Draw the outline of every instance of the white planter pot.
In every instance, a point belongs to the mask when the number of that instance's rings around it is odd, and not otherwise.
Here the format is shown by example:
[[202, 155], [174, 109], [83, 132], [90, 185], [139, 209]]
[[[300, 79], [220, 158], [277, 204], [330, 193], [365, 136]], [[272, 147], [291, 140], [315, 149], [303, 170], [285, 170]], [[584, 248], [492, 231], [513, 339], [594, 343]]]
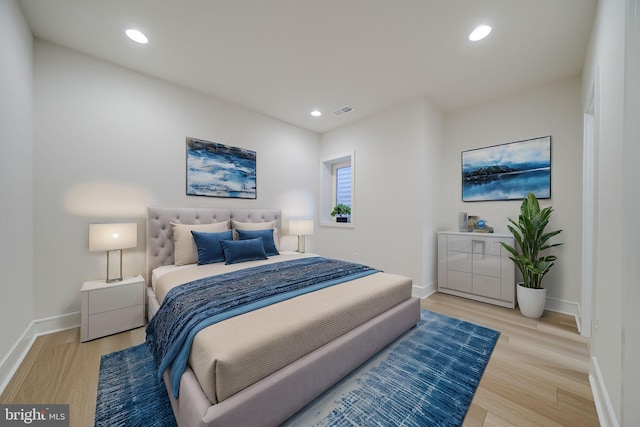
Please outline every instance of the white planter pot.
[[532, 318], [540, 318], [542, 315], [544, 310], [546, 299], [546, 289], [542, 288], [537, 289], [535, 288], [527, 288], [518, 283], [517, 288], [517, 295], [518, 305], [522, 314], [527, 317]]

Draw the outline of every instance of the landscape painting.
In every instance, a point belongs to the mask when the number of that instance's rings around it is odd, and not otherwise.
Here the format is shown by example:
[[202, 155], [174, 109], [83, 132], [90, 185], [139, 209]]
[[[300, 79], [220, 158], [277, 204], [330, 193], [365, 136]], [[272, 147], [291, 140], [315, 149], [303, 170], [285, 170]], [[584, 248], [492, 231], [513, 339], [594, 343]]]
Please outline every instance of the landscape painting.
[[187, 137], [186, 142], [186, 195], [219, 197], [252, 199], [256, 199], [256, 152], [245, 149]]
[[537, 138], [462, 152], [462, 201], [516, 200], [525, 198], [528, 192], [532, 192], [538, 199], [551, 198], [551, 136]]

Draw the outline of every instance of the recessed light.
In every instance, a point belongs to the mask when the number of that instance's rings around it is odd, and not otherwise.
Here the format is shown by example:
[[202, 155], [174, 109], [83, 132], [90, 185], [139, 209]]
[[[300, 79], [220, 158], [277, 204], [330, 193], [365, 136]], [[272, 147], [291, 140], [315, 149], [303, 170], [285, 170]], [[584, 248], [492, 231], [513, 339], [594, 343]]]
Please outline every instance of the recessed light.
[[315, 117], [318, 117], [322, 115], [322, 114], [319, 110], [315, 110], [310, 113], [310, 114]]
[[488, 36], [492, 29], [490, 26], [486, 25], [481, 25], [474, 29], [469, 36], [469, 40], [474, 41], [478, 41], [483, 39]]
[[136, 42], [141, 44], [145, 44], [148, 43], [148, 39], [143, 33], [138, 30], [134, 29], [127, 29], [125, 32], [128, 37], [132, 40]]

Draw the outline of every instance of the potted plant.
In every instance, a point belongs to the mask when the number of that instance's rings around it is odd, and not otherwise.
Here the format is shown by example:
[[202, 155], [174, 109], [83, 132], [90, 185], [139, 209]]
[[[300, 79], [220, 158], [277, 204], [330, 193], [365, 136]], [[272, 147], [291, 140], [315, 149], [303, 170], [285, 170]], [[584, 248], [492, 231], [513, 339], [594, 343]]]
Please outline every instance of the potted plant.
[[345, 215], [349, 215], [351, 214], [351, 210], [350, 206], [340, 203], [336, 205], [335, 205], [333, 209], [330, 214], [330, 216], [335, 217], [337, 216], [336, 221], [339, 222], [348, 222], [348, 217]]
[[522, 202], [517, 223], [509, 217], [508, 228], [517, 243], [519, 250], [502, 242], [502, 246], [511, 254], [510, 258], [522, 274], [523, 282], [518, 283], [517, 290], [518, 304], [523, 315], [533, 318], [538, 318], [543, 314], [546, 297], [546, 290], [541, 285], [542, 280], [554, 264], [557, 258], [555, 255], [545, 255], [541, 253], [563, 243], [549, 243], [550, 239], [560, 233], [563, 230], [545, 231], [553, 211], [552, 207], [548, 207], [541, 210], [537, 199], [534, 194], [528, 193], [526, 197]]

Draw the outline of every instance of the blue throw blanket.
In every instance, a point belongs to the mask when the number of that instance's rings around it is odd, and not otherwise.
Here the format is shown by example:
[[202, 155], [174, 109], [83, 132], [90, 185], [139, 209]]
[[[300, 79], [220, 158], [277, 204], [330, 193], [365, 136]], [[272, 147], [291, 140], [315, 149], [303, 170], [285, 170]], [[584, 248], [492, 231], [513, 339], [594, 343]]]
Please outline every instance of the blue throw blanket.
[[150, 321], [147, 330], [146, 342], [157, 364], [159, 377], [171, 366], [172, 394], [178, 398], [180, 379], [186, 367], [192, 343], [195, 336], [203, 328], [232, 317], [307, 293], [372, 274], [379, 271], [363, 265], [317, 257], [311, 257], [265, 265], [205, 278], [178, 286], [169, 291], [158, 311]]

